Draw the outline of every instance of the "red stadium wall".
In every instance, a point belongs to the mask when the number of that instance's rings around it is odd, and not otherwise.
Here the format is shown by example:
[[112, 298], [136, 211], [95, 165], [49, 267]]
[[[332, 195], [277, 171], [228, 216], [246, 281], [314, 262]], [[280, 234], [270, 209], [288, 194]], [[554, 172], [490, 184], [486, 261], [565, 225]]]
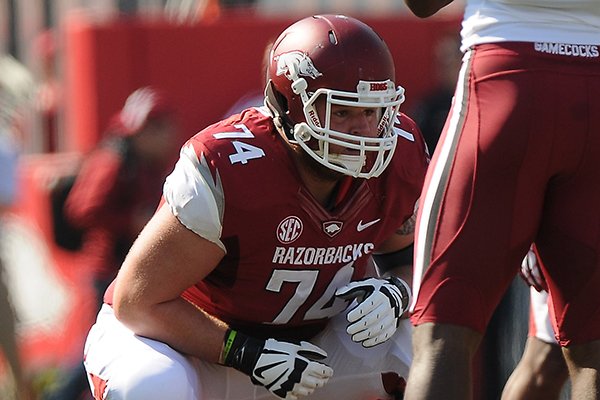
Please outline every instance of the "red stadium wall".
[[[72, 16], [67, 25], [66, 34], [66, 120], [67, 150], [88, 150], [96, 143], [111, 116], [122, 104], [127, 95], [139, 86], [151, 84], [163, 89], [170, 95], [180, 111], [183, 131], [181, 140], [217, 120], [242, 96], [261, 87], [263, 78], [261, 63], [266, 43], [276, 37], [279, 32], [293, 21], [232, 14], [210, 22], [191, 25], [175, 25], [162, 21], [148, 21], [124, 19], [102, 24], [94, 23], [80, 15]], [[433, 64], [433, 45], [437, 38], [449, 32], [458, 32], [460, 22], [456, 19], [439, 19], [423, 20], [407, 15], [364, 20], [375, 28], [388, 43], [397, 64], [397, 82], [405, 87], [407, 96], [405, 110], [435, 84]]]

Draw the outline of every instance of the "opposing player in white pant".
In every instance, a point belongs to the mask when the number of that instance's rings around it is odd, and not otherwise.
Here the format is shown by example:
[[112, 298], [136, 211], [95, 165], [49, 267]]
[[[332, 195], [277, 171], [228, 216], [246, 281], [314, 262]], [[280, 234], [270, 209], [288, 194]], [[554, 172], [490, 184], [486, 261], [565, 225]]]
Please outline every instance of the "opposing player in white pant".
[[551, 309], [552, 305], [547, 290], [547, 285], [539, 267], [539, 261], [533, 245], [522, 263], [521, 275], [530, 287], [530, 303], [529, 332], [524, 352], [519, 362], [505, 385], [502, 395], [502, 400], [546, 400], [559, 399], [563, 387], [568, 378], [568, 369], [561, 350], [555, 337], [554, 329], [551, 320]]
[[[302, 19], [285, 30], [274, 43], [270, 53], [264, 107], [247, 109], [207, 128], [186, 141], [174, 170], [164, 184], [163, 202], [132, 247], [116, 279], [107, 292], [104, 306], [86, 342], [85, 363], [95, 400], [289, 399], [392, 399], [400, 397], [411, 360], [410, 324], [402, 319], [410, 303], [411, 260], [416, 206], [429, 160], [424, 142], [413, 120], [397, 111], [404, 98], [402, 88], [393, 84], [396, 74], [393, 59], [383, 39], [367, 25], [353, 18], [338, 15], [322, 15]], [[378, 267], [376, 277], [369, 273], [371, 256]]]

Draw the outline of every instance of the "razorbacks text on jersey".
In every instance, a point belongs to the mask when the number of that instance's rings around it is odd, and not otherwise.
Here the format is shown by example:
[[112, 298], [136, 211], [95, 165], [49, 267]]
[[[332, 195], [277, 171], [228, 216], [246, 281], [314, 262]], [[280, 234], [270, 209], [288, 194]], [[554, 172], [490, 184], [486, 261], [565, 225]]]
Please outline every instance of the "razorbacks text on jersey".
[[344, 310], [349, 303], [334, 296], [336, 288], [365, 276], [368, 255], [384, 240], [392, 235], [413, 214], [429, 159], [423, 140], [413, 121], [401, 114], [396, 129], [399, 136], [393, 160], [384, 172], [377, 178], [353, 180], [348, 193], [339, 204], [328, 211], [313, 198], [297, 173], [287, 146], [273, 126], [271, 116], [265, 108], [250, 108], [237, 115], [208, 127], [190, 139], [183, 147], [176, 167], [165, 183], [164, 198], [180, 221], [193, 231], [223, 248], [226, 254], [214, 271], [203, 280], [183, 293], [185, 299], [236, 328], [258, 337], [286, 338], [311, 337], [322, 329], [327, 319]]

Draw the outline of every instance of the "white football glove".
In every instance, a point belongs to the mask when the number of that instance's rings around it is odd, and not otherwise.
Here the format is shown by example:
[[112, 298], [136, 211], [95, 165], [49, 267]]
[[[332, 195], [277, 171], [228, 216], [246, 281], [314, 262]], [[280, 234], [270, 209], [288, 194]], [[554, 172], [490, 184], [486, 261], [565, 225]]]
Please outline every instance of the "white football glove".
[[288, 400], [296, 400], [300, 397], [309, 395], [317, 388], [324, 386], [332, 375], [334, 371], [324, 363], [319, 362], [327, 357], [327, 353], [320, 348], [304, 340], [298, 344], [273, 339], [261, 340], [230, 329], [227, 333], [224, 340], [224, 348], [221, 356], [223, 364], [234, 368], [250, 376], [251, 380], [254, 384], [263, 386], [278, 397]]
[[547, 284], [544, 278], [537, 260], [536, 254], [531, 247], [527, 254], [524, 258], [521, 265], [520, 275], [525, 281], [528, 285], [536, 289], [538, 292], [543, 291], [547, 291]]
[[324, 386], [332, 375], [333, 371], [330, 367], [318, 361], [327, 357], [326, 351], [304, 340], [298, 344], [280, 341], [273, 339], [267, 339], [256, 363], [251, 376], [252, 382], [263, 386], [282, 399], [293, 400], [313, 393], [315, 389]]
[[356, 299], [359, 303], [354, 309], [347, 313], [348, 326], [346, 330], [354, 342], [360, 343], [367, 348], [385, 342], [394, 334], [399, 324], [401, 315], [409, 308], [411, 293], [409, 286], [399, 278], [392, 277], [387, 279], [371, 278], [352, 282], [336, 291], [336, 296], [346, 299]]

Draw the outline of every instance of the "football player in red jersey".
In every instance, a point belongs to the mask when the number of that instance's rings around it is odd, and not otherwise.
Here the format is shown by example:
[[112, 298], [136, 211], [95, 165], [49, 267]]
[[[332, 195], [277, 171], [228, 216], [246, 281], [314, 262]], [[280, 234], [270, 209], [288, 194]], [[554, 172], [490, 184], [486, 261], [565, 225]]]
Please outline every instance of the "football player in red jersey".
[[[425, 144], [414, 122], [397, 111], [404, 98], [402, 87], [396, 86], [394, 62], [385, 41], [366, 24], [347, 16], [321, 15], [303, 19], [289, 26], [274, 43], [269, 58], [264, 107], [250, 108], [202, 130], [183, 145], [178, 162], [164, 184], [163, 203], [131, 249], [112, 287], [107, 292], [104, 306], [88, 336], [84, 357], [95, 399], [258, 399], [281, 398], [342, 399], [394, 398], [389, 372], [406, 378], [411, 360], [410, 323], [402, 317], [410, 301], [411, 260], [415, 209], [429, 160]], [[376, 261], [378, 274], [368, 274], [371, 257]]]

